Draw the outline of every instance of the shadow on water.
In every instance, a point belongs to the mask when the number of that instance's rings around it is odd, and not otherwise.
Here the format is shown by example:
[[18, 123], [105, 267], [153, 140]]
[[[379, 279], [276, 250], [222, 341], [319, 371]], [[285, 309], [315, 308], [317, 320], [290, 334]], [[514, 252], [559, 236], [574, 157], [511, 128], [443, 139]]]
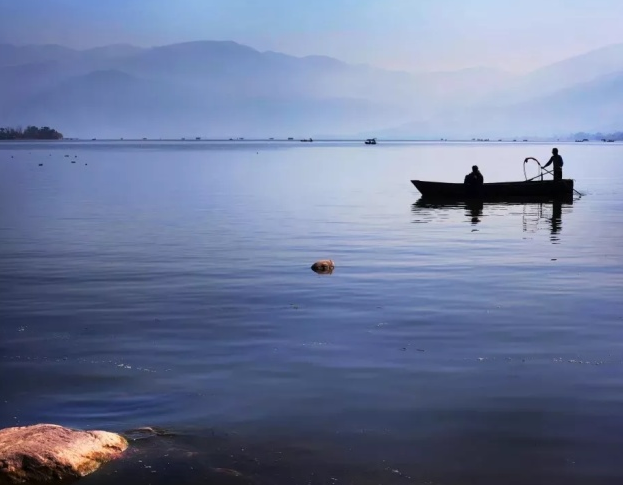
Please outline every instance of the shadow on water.
[[196, 485], [208, 483], [219, 485], [287, 485], [298, 483], [314, 485], [338, 483], [376, 484], [383, 483], [391, 485], [405, 483], [405, 477], [401, 471], [386, 465], [360, 463], [356, 466], [345, 461], [343, 456], [334, 456], [315, 443], [292, 443], [269, 439], [260, 441], [248, 440], [235, 433], [224, 433], [211, 430], [154, 430], [150, 427], [123, 433], [131, 444], [122, 458], [106, 464], [97, 472], [81, 480], [85, 485], [107, 485], [111, 483], [130, 483], [138, 485], [156, 485], [163, 484]]
[[[249, 439], [236, 433], [224, 433], [206, 429], [125, 433], [131, 445], [122, 458], [104, 465], [102, 469], [79, 482], [88, 485], [133, 484], [138, 485], [197, 485], [201, 484], [230, 485], [354, 484], [361, 485], [401, 485], [410, 483], [459, 485], [468, 483], [522, 485], [529, 483], [546, 483], [551, 484], [618, 483], [607, 480], [587, 480], [592, 474], [590, 463], [571, 468], [558, 466], [577, 451], [559, 445], [572, 421], [573, 415], [565, 416], [550, 409], [534, 407], [468, 413], [470, 422], [442, 437], [423, 436], [409, 439], [412, 447], [394, 452], [382, 453], [374, 436], [357, 435], [339, 443], [301, 439], [294, 442], [277, 438]], [[536, 436], [530, 447], [508, 438], [525, 434], [525, 429], [547, 429], [548, 437]], [[605, 469], [613, 466], [612, 457], [599, 458]], [[453, 411], [439, 411], [438, 416], [451, 421], [455, 418], [444, 413]], [[586, 450], [585, 455], [595, 460], [594, 452]]]
[[493, 200], [489, 201], [480, 199], [462, 201], [438, 199], [421, 198], [411, 206], [412, 213], [417, 216], [416, 223], [433, 222], [437, 220], [448, 219], [451, 215], [455, 216], [464, 210], [462, 221], [467, 222], [474, 226], [483, 222], [483, 218], [494, 214], [498, 215], [506, 213], [517, 207], [522, 207], [522, 223], [524, 232], [536, 232], [542, 230], [542, 222], [547, 221], [551, 243], [560, 243], [560, 235], [562, 228], [562, 221], [563, 207], [568, 209], [573, 206], [575, 200], [573, 196], [559, 198], [517, 198], [509, 200], [499, 201]]

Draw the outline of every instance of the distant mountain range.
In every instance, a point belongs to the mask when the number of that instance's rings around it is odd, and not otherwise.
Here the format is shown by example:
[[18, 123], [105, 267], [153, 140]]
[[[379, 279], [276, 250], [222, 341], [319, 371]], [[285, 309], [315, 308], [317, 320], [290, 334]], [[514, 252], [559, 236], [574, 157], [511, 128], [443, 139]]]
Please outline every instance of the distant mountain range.
[[0, 126], [48, 125], [60, 129], [66, 136], [111, 138], [126, 137], [306, 137], [324, 133], [368, 136], [422, 138], [457, 137], [498, 137], [525, 134], [549, 136], [580, 131], [614, 132], [623, 126], [623, 44], [610, 46], [571, 58], [521, 76], [483, 67], [451, 72], [399, 72], [346, 63], [323, 56], [294, 57], [274, 52], [263, 52], [232, 42], [202, 41], [148, 48], [114, 45], [81, 51], [55, 45], [12, 46], [0, 44]]

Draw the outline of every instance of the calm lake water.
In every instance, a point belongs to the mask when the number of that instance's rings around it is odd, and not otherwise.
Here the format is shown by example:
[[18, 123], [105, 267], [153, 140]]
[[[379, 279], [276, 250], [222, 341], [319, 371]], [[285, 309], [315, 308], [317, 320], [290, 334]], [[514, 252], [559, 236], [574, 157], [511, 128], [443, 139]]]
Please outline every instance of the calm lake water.
[[[410, 179], [460, 181], [476, 162], [488, 181], [523, 180], [523, 158], [548, 159], [552, 144], [402, 143], [318, 143], [94, 142], [0, 143], [0, 427], [50, 422], [72, 427], [123, 432], [148, 425], [162, 431], [163, 437], [136, 434], [132, 453], [80, 482], [86, 485], [179, 483], [354, 484], [621, 484], [623, 473], [623, 144], [559, 144], [566, 174], [584, 195], [564, 204], [542, 203], [433, 206], [422, 202]], [[333, 258], [334, 274], [319, 276], [309, 269], [314, 260]]]

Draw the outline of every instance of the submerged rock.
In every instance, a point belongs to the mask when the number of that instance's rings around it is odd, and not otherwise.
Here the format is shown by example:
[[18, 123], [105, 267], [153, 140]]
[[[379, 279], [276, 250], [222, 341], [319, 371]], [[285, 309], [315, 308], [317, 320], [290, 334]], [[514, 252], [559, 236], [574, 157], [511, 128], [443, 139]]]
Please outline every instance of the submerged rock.
[[44, 482], [54, 480], [74, 479], [88, 475], [98, 469], [102, 464], [118, 457], [125, 451], [128, 445], [126, 439], [119, 435], [103, 431], [80, 431], [49, 424], [39, 424], [34, 426], [8, 428], [0, 430], [0, 485], [21, 483]]
[[124, 436], [131, 441], [136, 440], [144, 439], [154, 437], [172, 437], [176, 436], [176, 434], [163, 428], [157, 427], [148, 427], [135, 428], [124, 432]]

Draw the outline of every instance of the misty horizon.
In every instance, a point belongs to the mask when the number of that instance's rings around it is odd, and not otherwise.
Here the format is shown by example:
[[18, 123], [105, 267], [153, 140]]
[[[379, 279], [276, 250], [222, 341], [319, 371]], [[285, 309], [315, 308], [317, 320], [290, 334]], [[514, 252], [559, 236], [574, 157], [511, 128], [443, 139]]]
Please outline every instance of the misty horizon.
[[410, 2], [393, 0], [381, 3], [370, 0], [320, 0], [311, 8], [282, 0], [270, 0], [260, 4], [247, 0], [235, 0], [225, 3], [212, 0], [183, 0], [172, 5], [166, 1], [117, 0], [101, 3], [66, 0], [45, 3], [35, 0], [24, 0], [18, 3], [0, 0], [0, 43], [23, 44], [55, 44], [81, 49], [114, 44], [127, 44], [143, 47], [159, 46], [206, 39], [234, 41], [261, 51], [275, 51], [294, 56], [323, 55], [339, 59], [351, 64], [370, 64], [380, 68], [413, 72], [454, 71], [477, 66], [486, 66], [521, 75], [560, 60], [614, 44], [623, 43], [618, 20], [623, 17], [623, 4], [614, 0], [595, 0], [590, 3], [561, 0], [528, 0], [520, 4], [504, 5], [492, 0], [477, 0], [467, 3], [458, 0]]
[[213, 1], [184, 0], [172, 7], [163, 1], [113, 0], [105, 4], [60, 0], [53, 5], [30, 0], [17, 3], [0, 0], [0, 126], [51, 126], [74, 138], [177, 138], [187, 136], [225, 139], [242, 136], [249, 138], [331, 136], [347, 138], [384, 137], [411, 139], [541, 137], [558, 137], [577, 132], [617, 133], [623, 126], [623, 113], [615, 107], [623, 105], [623, 37], [615, 26], [617, 18], [623, 18], [623, 2], [597, 0], [591, 4], [529, 0], [521, 5], [502, 5], [490, 0], [409, 3], [402, 0], [389, 0], [381, 6], [371, 0], [318, 1], [312, 10], [277, 0], [258, 5], [246, 0], [234, 0], [226, 5]]
[[525, 75], [515, 75], [489, 68], [423, 73], [410, 73], [352, 64], [324, 56], [295, 57], [272, 51], [263, 52], [232, 41], [199, 41], [148, 48], [119, 44], [78, 51], [54, 45], [19, 47], [0, 44], [0, 125], [45, 125], [55, 127], [70, 137], [139, 138], [175, 138], [194, 135], [208, 138], [293, 136], [297, 138], [332, 135], [342, 137], [374, 136], [397, 138], [498, 138], [518, 136], [557, 137], [580, 131], [597, 132], [618, 132], [623, 124], [620, 112], [611, 108], [623, 94], [623, 43], [559, 61]]
[[623, 46], [623, 38], [618, 42], [598, 46], [591, 49], [570, 53], [565, 57], [555, 59], [550, 63], [533, 67], [523, 72], [515, 72], [492, 65], [482, 64], [471, 65], [457, 68], [421, 70], [417, 69], [388, 68], [368, 62], [352, 62], [323, 53], [298, 54], [289, 54], [285, 51], [265, 50], [252, 45], [242, 43], [235, 40], [225, 39], [197, 38], [197, 39], [161, 44], [143, 44], [124, 42], [116, 42], [93, 45], [88, 47], [56, 43], [30, 43], [0, 42], [0, 46], [12, 46], [20, 48], [39, 47], [58, 47], [81, 52], [96, 51], [111, 48], [128, 48], [144, 50], [165, 47], [172, 45], [194, 44], [207, 42], [222, 43], [231, 43], [250, 48], [260, 53], [278, 53], [301, 59], [310, 58], [327, 58], [358, 66], [365, 66], [397, 72], [424, 73], [441, 73], [458, 72], [482, 69], [490, 69], [517, 75], [526, 74], [572, 58], [581, 56], [597, 51]]

